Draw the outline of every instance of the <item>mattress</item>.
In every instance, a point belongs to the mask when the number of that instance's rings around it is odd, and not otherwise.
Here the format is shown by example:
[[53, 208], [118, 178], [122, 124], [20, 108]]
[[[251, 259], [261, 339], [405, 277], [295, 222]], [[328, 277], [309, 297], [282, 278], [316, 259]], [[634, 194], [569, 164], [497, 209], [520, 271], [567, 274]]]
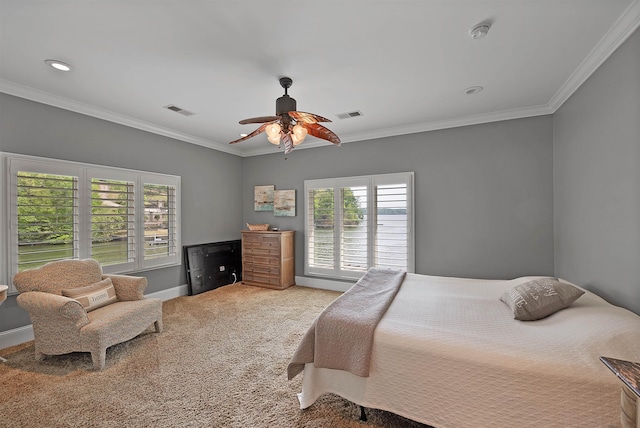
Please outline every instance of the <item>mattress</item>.
[[625, 360], [640, 361], [640, 317], [629, 311], [612, 305], [588, 291], [568, 308], [538, 321], [517, 321], [499, 296], [516, 285], [540, 277], [526, 277], [503, 281], [442, 277], [408, 274], [398, 293], [375, 330], [369, 377], [361, 377], [339, 370], [317, 368], [311, 363], [305, 364], [302, 391], [299, 395], [300, 408], [308, 408], [322, 393], [334, 393], [362, 406], [390, 411], [405, 417], [440, 428], [489, 427], [614, 427], [620, 425], [620, 383], [598, 359], [602, 355]]

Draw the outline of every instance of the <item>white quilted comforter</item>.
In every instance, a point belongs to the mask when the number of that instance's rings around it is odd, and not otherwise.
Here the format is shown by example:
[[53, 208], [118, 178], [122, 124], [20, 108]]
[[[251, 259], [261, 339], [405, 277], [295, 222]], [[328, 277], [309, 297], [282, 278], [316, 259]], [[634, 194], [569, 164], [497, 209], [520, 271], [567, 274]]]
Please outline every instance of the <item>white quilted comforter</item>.
[[299, 396], [301, 409], [310, 406], [322, 393], [331, 392], [363, 406], [386, 410], [438, 428], [491, 427], [619, 427], [621, 383], [599, 360], [600, 355], [635, 361], [640, 361], [640, 317], [629, 311], [611, 305], [588, 291], [568, 308], [541, 320], [525, 322], [514, 320], [508, 307], [500, 299], [501, 294], [516, 285], [537, 277], [525, 277], [507, 281], [480, 280], [407, 274], [400, 290], [375, 331], [370, 377], [359, 377], [343, 371], [316, 368], [310, 363], [304, 367], [303, 389]]

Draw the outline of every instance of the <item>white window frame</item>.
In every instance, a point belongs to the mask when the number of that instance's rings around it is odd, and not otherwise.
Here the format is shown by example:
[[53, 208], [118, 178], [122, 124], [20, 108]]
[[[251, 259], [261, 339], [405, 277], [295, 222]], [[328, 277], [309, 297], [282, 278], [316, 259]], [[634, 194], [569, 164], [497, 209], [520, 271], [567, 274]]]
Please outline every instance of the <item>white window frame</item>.
[[[374, 248], [377, 229], [377, 220], [375, 190], [376, 186], [401, 182], [407, 185], [407, 272], [414, 273], [415, 269], [414, 184], [414, 172], [397, 173], [324, 179], [304, 180], [304, 209], [305, 245], [304, 272], [306, 276], [314, 276], [338, 279], [357, 279], [362, 276], [363, 272], [341, 269], [340, 226], [342, 222], [341, 214], [341, 189], [350, 186], [360, 186], [365, 185], [367, 189], [367, 219], [368, 249], [367, 253], [368, 267], [373, 267], [375, 261]], [[321, 267], [313, 267], [309, 265], [309, 247], [310, 243], [309, 218], [309, 191], [315, 189], [328, 189], [333, 188], [334, 204], [334, 258], [333, 269]]]
[[[134, 189], [134, 228], [135, 250], [133, 259], [125, 263], [102, 266], [105, 273], [130, 273], [181, 265], [181, 240], [180, 189], [181, 177], [177, 176], [54, 159], [23, 155], [0, 153], [2, 160], [1, 175], [5, 184], [2, 188], [2, 202], [4, 209], [0, 210], [0, 224], [7, 233], [3, 233], [0, 242], [6, 256], [0, 258], [0, 266], [7, 277], [0, 280], [10, 285], [10, 292], [16, 292], [10, 280], [18, 269], [17, 232], [17, 172], [22, 171], [78, 177], [78, 249], [73, 258], [82, 259], [91, 257], [91, 178], [132, 182]], [[173, 252], [167, 256], [144, 260], [144, 188], [145, 184], [167, 185], [175, 187], [175, 234]]]

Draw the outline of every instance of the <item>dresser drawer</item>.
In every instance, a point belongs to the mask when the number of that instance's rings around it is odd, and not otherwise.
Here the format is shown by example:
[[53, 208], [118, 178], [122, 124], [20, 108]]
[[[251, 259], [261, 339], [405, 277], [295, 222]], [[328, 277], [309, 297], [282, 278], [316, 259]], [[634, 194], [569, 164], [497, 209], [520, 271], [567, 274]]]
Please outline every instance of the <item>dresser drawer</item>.
[[244, 254], [251, 256], [279, 256], [280, 252], [279, 247], [268, 248], [260, 247], [245, 247]]
[[252, 246], [260, 245], [273, 246], [280, 246], [280, 239], [278, 236], [274, 236], [263, 234], [252, 234], [243, 236], [243, 242]]
[[255, 250], [274, 250], [279, 251], [280, 247], [280, 245], [272, 243], [263, 243], [253, 242], [251, 243], [247, 243], [245, 247], [248, 249]]
[[279, 274], [274, 274], [254, 272], [243, 272], [243, 280], [247, 282], [259, 283], [262, 284], [273, 285], [275, 286], [280, 285], [280, 278]]
[[245, 263], [243, 270], [244, 272], [265, 273], [279, 275], [280, 273], [280, 269], [279, 265], [271, 265], [261, 264]]
[[244, 259], [246, 263], [249, 263], [258, 265], [279, 266], [280, 264], [280, 259], [276, 256], [267, 257], [259, 256], [251, 256]]
[[275, 246], [279, 247], [280, 245], [280, 238], [275, 236], [264, 236], [263, 235], [262, 240], [263, 245], [268, 246]]

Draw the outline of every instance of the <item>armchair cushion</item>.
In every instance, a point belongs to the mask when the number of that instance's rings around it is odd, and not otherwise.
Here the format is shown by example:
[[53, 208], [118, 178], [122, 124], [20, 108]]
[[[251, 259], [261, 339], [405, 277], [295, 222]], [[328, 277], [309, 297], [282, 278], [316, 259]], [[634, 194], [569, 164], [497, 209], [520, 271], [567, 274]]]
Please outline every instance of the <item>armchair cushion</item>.
[[62, 295], [68, 297], [72, 298], [80, 302], [87, 312], [91, 311], [118, 301], [115, 289], [110, 278], [108, 278], [91, 285], [61, 290]]
[[148, 283], [147, 278], [145, 277], [141, 277], [125, 275], [107, 274], [101, 276], [103, 279], [110, 278], [115, 289], [116, 295], [119, 301], [127, 301], [142, 300], [144, 297], [144, 291]]
[[13, 279], [13, 284], [20, 293], [28, 291], [39, 291], [61, 295], [61, 290], [76, 287], [80, 287], [96, 283], [103, 279], [101, 266], [96, 260], [90, 259], [83, 260], [63, 260], [50, 262], [40, 267], [20, 272], [15, 275]]

